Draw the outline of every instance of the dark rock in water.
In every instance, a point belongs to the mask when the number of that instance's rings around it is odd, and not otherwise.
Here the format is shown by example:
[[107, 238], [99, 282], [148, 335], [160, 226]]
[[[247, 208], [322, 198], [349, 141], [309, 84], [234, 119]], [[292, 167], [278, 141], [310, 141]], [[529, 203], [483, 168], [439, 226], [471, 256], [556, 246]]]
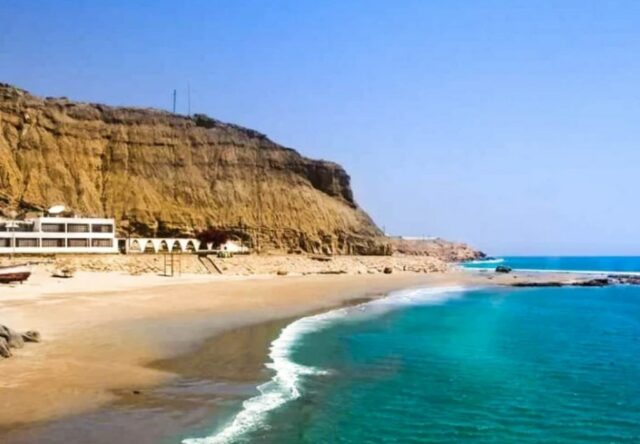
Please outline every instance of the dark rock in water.
[[600, 277], [582, 280], [552, 281], [521, 281], [510, 284], [510, 286], [517, 287], [602, 287], [621, 284], [636, 285], [640, 285], [640, 276], [630, 276], [610, 275], [607, 277]]
[[579, 281], [571, 283], [572, 286], [589, 287], [600, 287], [607, 286], [611, 284], [611, 281], [607, 278], [593, 278], [595, 279], [591, 279], [583, 281]]
[[509, 285], [515, 287], [561, 287], [566, 285], [561, 282], [553, 281], [545, 281], [541, 282], [531, 281], [522, 281], [520, 282], [515, 282]]
[[610, 279], [614, 281], [619, 284], [640, 285], [640, 275], [617, 274], [612, 274], [607, 276]]
[[495, 272], [500, 273], [510, 273], [512, 270], [512, 268], [508, 266], [502, 265], [500, 265], [495, 268]]

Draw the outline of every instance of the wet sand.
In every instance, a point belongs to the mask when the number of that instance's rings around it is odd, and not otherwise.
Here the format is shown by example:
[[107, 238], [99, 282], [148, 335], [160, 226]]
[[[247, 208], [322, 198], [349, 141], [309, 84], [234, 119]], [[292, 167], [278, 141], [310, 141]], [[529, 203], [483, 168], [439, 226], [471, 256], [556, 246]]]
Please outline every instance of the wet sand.
[[0, 433], [3, 442], [14, 444], [85, 442], [100, 444], [111, 444], [115, 442], [147, 444], [166, 442], [177, 442], [199, 430], [205, 435], [236, 412], [242, 401], [257, 394], [256, 386], [272, 377], [263, 364], [268, 360], [268, 347], [283, 327], [295, 318], [290, 318], [251, 325], [225, 331], [204, 341], [191, 351], [181, 356], [149, 363], [149, 367], [171, 372], [177, 376], [162, 385], [143, 389], [133, 388], [114, 390], [115, 400], [89, 411], [52, 420], [14, 426], [7, 428]]

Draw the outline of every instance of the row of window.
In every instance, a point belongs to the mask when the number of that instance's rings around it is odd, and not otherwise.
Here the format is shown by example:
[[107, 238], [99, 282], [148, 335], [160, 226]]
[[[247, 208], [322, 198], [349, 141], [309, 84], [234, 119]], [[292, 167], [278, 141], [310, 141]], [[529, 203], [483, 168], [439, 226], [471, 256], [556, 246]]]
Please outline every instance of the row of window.
[[113, 233], [113, 224], [92, 224], [91, 226], [88, 224], [75, 224], [71, 223], [67, 224], [61, 223], [57, 224], [53, 223], [42, 223], [41, 228], [42, 232], [60, 232], [81, 233], [85, 232], [102, 233]]
[[[23, 238], [15, 238], [15, 248], [28, 247], [59, 247], [57, 248], [72, 247], [93, 247], [113, 247], [113, 239], [51, 239]], [[10, 238], [0, 238], [0, 247], [4, 247], [7, 248], [12, 246]]]

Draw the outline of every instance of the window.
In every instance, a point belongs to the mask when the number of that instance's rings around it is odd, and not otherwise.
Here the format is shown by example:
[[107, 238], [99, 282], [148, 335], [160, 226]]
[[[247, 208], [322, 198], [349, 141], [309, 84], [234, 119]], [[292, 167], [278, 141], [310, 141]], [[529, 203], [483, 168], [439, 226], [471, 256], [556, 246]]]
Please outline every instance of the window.
[[68, 224], [67, 227], [67, 231], [70, 233], [76, 233], [89, 232], [89, 225], [87, 224]]
[[19, 232], [33, 232], [34, 230], [34, 226], [32, 223], [18, 222], [13, 221], [5, 224], [6, 231]]
[[68, 239], [67, 243], [68, 247], [87, 247], [89, 246], [88, 239]]
[[42, 232], [59, 232], [57, 233], [65, 232], [65, 225], [63, 224], [43, 223], [41, 227], [42, 228]]
[[0, 247], [10, 247], [11, 245], [11, 239], [9, 238], [0, 238]]
[[17, 238], [16, 241], [16, 247], [38, 247], [39, 245], [39, 239], [29, 238]]
[[92, 247], [109, 247], [109, 248], [113, 246], [113, 240], [111, 239], [92, 239]]
[[42, 239], [41, 243], [42, 247], [65, 247], [65, 240], [63, 239]]
[[112, 233], [113, 231], [113, 225], [111, 224], [93, 224], [92, 227], [92, 232], [97, 233]]

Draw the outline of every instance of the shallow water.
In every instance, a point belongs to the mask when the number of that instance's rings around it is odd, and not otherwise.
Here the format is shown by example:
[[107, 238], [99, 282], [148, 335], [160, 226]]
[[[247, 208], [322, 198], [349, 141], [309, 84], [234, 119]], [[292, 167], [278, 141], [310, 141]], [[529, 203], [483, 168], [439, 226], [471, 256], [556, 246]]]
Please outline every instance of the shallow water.
[[[280, 357], [303, 370], [295, 374], [279, 372], [263, 393], [237, 409], [244, 412], [245, 420], [212, 427], [207, 434], [192, 434], [205, 438], [186, 442], [247, 442], [272, 443], [483, 442], [518, 443], [550, 442], [575, 443], [640, 442], [640, 288], [619, 286], [602, 288], [493, 289], [443, 293], [436, 297], [432, 291], [396, 294], [385, 301], [348, 309], [307, 321], [307, 326], [298, 324], [296, 335], [287, 337], [286, 353], [279, 349]], [[254, 407], [265, 400], [265, 394], [279, 393], [284, 401], [265, 409]]]

